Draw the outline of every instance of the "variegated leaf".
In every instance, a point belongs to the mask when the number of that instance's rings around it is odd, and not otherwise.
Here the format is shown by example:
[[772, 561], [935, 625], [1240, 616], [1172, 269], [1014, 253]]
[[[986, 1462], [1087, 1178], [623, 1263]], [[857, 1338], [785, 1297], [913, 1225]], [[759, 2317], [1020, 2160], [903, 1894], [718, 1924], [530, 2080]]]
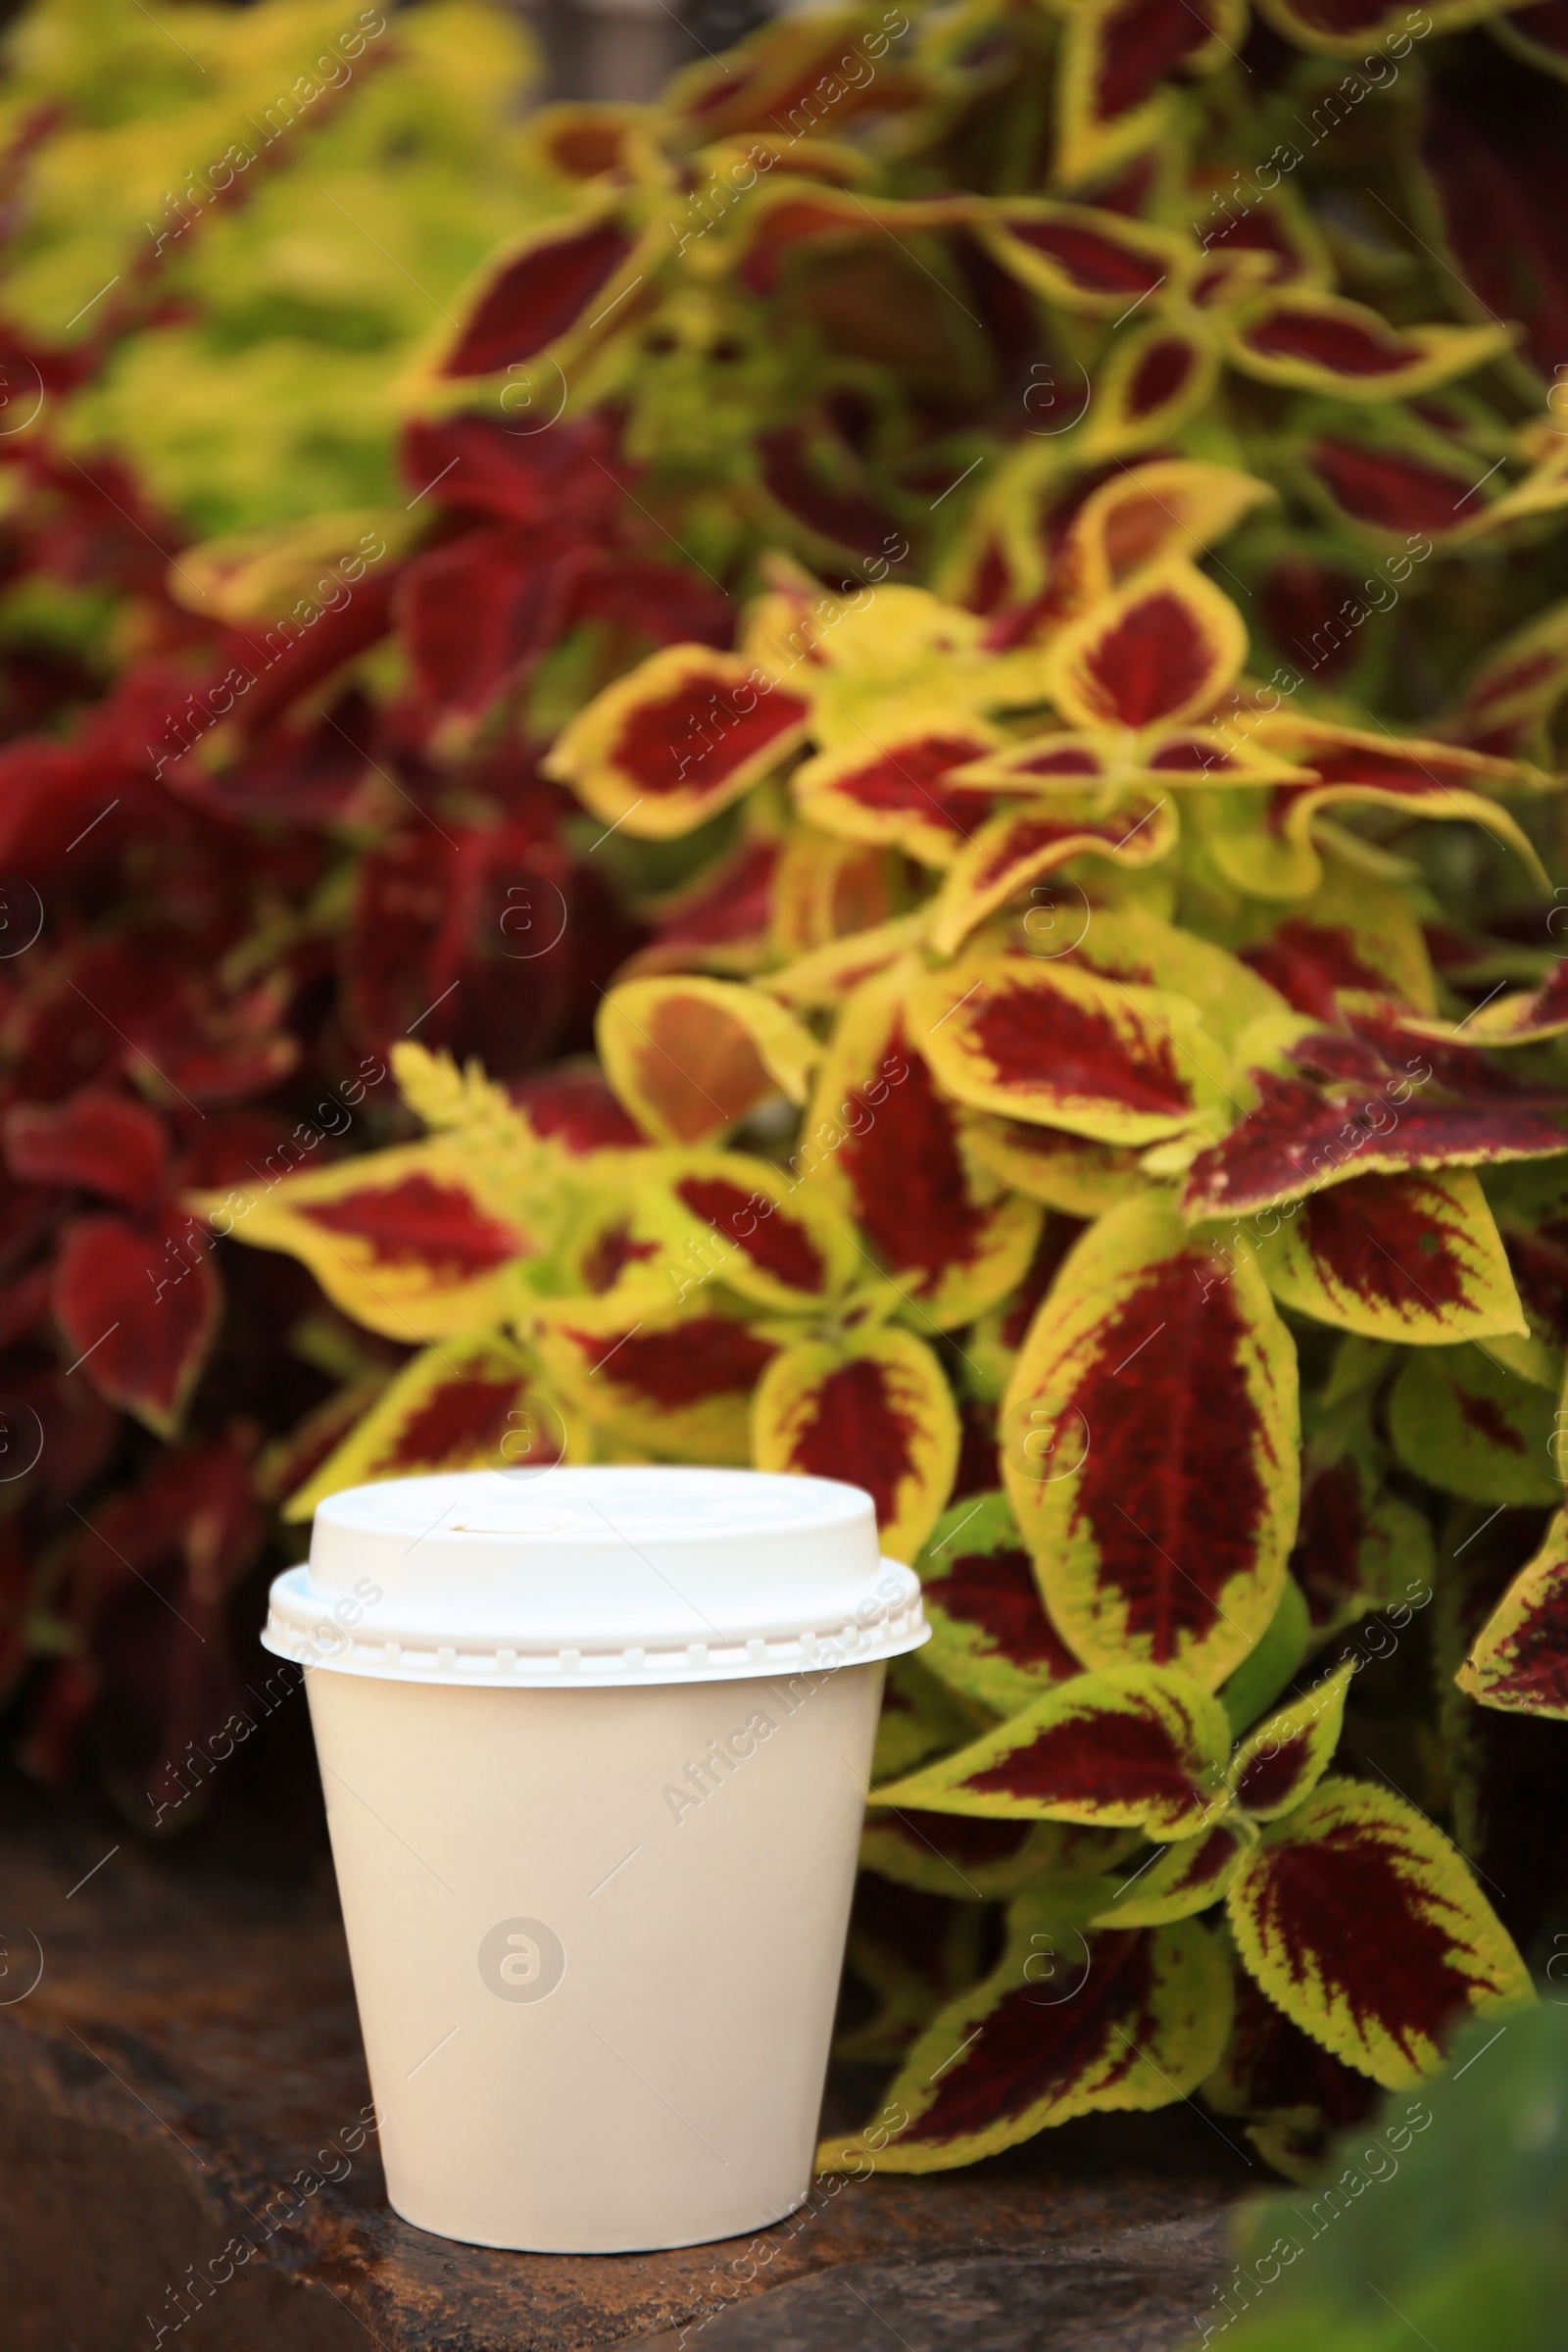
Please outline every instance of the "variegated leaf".
[[1532, 1998], [1529, 1972], [1454, 1847], [1410, 1805], [1386, 1788], [1330, 1778], [1284, 1819], [1267, 1827], [1229, 1893], [1229, 1914], [1242, 1959], [1269, 1996], [1296, 2024], [1348, 2063], [1392, 2089], [1415, 2082], [1441, 2063], [1444, 2034], [1469, 2008], [1486, 2013], [1508, 2009]]
[[1219, 355], [1209, 334], [1191, 316], [1187, 321], [1155, 319], [1113, 344], [1096, 383], [1096, 397], [1085, 422], [1081, 446], [1084, 460], [1098, 464], [1167, 443], [1212, 395], [1219, 372]]
[[1149, 459], [1115, 471], [1092, 491], [1073, 516], [1066, 535], [1084, 574], [1087, 596], [1097, 596], [1152, 564], [1176, 554], [1194, 559], [1229, 535], [1249, 513], [1277, 500], [1277, 493], [1254, 475], [1229, 466], [1181, 458]]
[[570, 1407], [621, 1444], [655, 1456], [742, 1465], [750, 1456], [749, 1416], [756, 1386], [776, 1354], [776, 1344], [743, 1321], [736, 1305], [714, 1284], [699, 1288], [684, 1300], [639, 1305], [611, 1298], [550, 1300], [536, 1304], [531, 1321], [535, 1344], [552, 1388]]
[[915, 1048], [908, 966], [897, 966], [858, 987], [846, 1005], [821, 1065], [791, 1171], [815, 1185], [852, 1215], [866, 1244], [903, 1295], [917, 1329], [953, 1329], [1011, 1293], [1028, 1267], [1041, 1227], [1038, 1205], [1008, 1191], [1002, 1179], [969, 1155], [961, 1114], [943, 1093], [926, 1055]]
[[1562, 1470], [1552, 1449], [1557, 1433], [1552, 1395], [1514, 1373], [1475, 1345], [1423, 1349], [1409, 1356], [1395, 1385], [1389, 1401], [1389, 1430], [1398, 1461], [1432, 1485], [1470, 1500], [1499, 1504], [1554, 1504], [1560, 1499]]
[[1441, 1347], [1498, 1334], [1525, 1334], [1526, 1324], [1497, 1229], [1475, 1175], [1465, 1169], [1365, 1176], [1306, 1195], [1258, 1250], [1258, 1264], [1274, 1296], [1305, 1315], [1374, 1339]]
[[1408, 891], [1379, 882], [1340, 858], [1323, 857], [1324, 884], [1303, 906], [1269, 922], [1267, 929], [1238, 950], [1239, 956], [1301, 1015], [1331, 1023], [1340, 1019], [1342, 997], [1364, 1008], [1367, 999], [1380, 999], [1396, 1008], [1431, 1014], [1436, 1010], [1436, 986], [1430, 958]]
[[1073, 186], [1102, 175], [1114, 165], [1157, 139], [1178, 103], [1171, 79], [1209, 71], [1240, 47], [1245, 34], [1245, 15], [1239, 0], [1205, 0], [1196, 9], [1179, 0], [1090, 0], [1067, 17], [1058, 87], [1058, 147], [1054, 165], [1061, 184]]
[[872, 1802], [1004, 1818], [1053, 1819], [1103, 1828], [1137, 1827], [1158, 1842], [1193, 1837], [1230, 1803], [1221, 1779], [1230, 1744], [1229, 1723], [1221, 1703], [1183, 1673], [1165, 1667], [1126, 1666], [1081, 1674], [1045, 1691], [1005, 1723], [939, 1762], [873, 1793]]
[[1092, 1927], [1127, 1929], [1156, 1927], [1199, 1914], [1226, 1893], [1257, 1834], [1245, 1814], [1234, 1810], [1223, 1819], [1186, 1838], [1156, 1847], [1145, 1864], [1115, 1878], [1103, 1906], [1091, 1920]]
[[838, 940], [803, 956], [780, 970], [765, 975], [756, 984], [797, 1012], [839, 1010], [859, 986], [903, 959], [924, 940], [929, 910], [922, 909]]
[[862, 1868], [919, 1892], [977, 1902], [1009, 1898], [1049, 1874], [1057, 1875], [1062, 1867], [1062, 1840], [1097, 1834], [1069, 1832], [1053, 1823], [998, 1821], [976, 1817], [880, 1808], [868, 1814], [859, 1849]]
[[1012, 808], [981, 823], [959, 852], [939, 892], [931, 925], [930, 942], [939, 955], [954, 954], [977, 923], [1051, 872], [1077, 857], [1091, 857], [1137, 868], [1158, 863], [1174, 851], [1180, 828], [1171, 799], [1137, 792], [1118, 793], [1114, 808], [1101, 808], [1097, 796], [1085, 795], [1077, 805], [1056, 799], [1044, 807]]
[[1061, 1130], [982, 1112], [968, 1112], [962, 1128], [974, 1158], [1017, 1191], [1070, 1216], [1090, 1219], [1149, 1190], [1134, 1149], [1099, 1144]]
[[544, 763], [547, 774], [571, 788], [602, 822], [645, 838], [662, 839], [684, 834], [738, 798], [799, 746], [805, 735], [809, 707], [801, 696], [782, 687], [745, 658], [696, 644], [665, 647], [603, 691], [564, 728]]
[[1029, 1556], [1005, 1494], [999, 1493], [964, 1499], [944, 1513], [915, 1565], [923, 1584], [925, 1613], [933, 1635], [921, 1657], [928, 1669], [951, 1687], [1006, 1716], [1018, 1712], [1047, 1689], [1080, 1675], [1083, 1666], [1061, 1641], [1046, 1613]]
[[1155, 2109], [1192, 2092], [1217, 2061], [1229, 2031], [1231, 1996], [1229, 1965], [1221, 1946], [1198, 1923], [1086, 1937], [1049, 1897], [1027, 1896], [1011, 1907], [1006, 1949], [991, 1977], [942, 2013], [915, 2044], [891, 2089], [879, 2123], [853, 2137], [834, 2136], [820, 2144], [816, 2162], [822, 2170], [922, 2173], [977, 2161], [1078, 2115], [1096, 2111]]
[[1243, 1262], [1221, 1283], [1163, 1197], [1153, 1195], [1108, 1212], [1071, 1251], [1023, 1347], [1004, 1409], [1004, 1478], [1054, 1619], [1076, 1653], [1099, 1666], [1133, 1658], [1182, 1666], [1211, 1688], [1224, 1680], [1269, 1625], [1283, 1586], [1298, 1505], [1298, 1401], [1295, 1348], [1255, 1269]]
[[1201, 2086], [1204, 2102], [1221, 2115], [1257, 2119], [1247, 2134], [1273, 2167], [1291, 2180], [1318, 2181], [1328, 2135], [1363, 2121], [1379, 2101], [1378, 2086], [1299, 2029], [1274, 2004], [1250, 1973], [1238, 1964], [1235, 1968], [1235, 2007], [1230, 2038], [1219, 2066]]
[[947, 1500], [958, 1460], [958, 1418], [948, 1384], [933, 1352], [911, 1333], [888, 1325], [852, 1331], [842, 1342], [804, 1341], [780, 1352], [757, 1385], [752, 1421], [752, 1459], [759, 1469], [835, 1478], [862, 1488], [873, 1497], [883, 1550], [894, 1559], [913, 1560]]
[[849, 1219], [819, 1189], [770, 1163], [746, 1154], [713, 1152], [670, 1154], [652, 1172], [663, 1177], [678, 1207], [703, 1230], [698, 1249], [687, 1251], [690, 1281], [699, 1280], [710, 1250], [710, 1234], [720, 1250], [723, 1281], [728, 1288], [766, 1306], [803, 1312], [844, 1293], [864, 1271], [864, 1255]]
[[328, 1298], [356, 1322], [405, 1344], [437, 1341], [465, 1331], [492, 1327], [503, 1318], [514, 1261], [534, 1251], [537, 1239], [490, 1185], [477, 1182], [472, 1155], [445, 1137], [285, 1178], [269, 1188], [195, 1197], [219, 1233], [264, 1248], [285, 1250], [305, 1261]]
[[450, 1470], [529, 1471], [588, 1458], [587, 1435], [581, 1421], [550, 1396], [530, 1354], [500, 1334], [490, 1332], [428, 1348], [404, 1367], [343, 1442], [284, 1506], [285, 1519], [308, 1520], [322, 1498], [354, 1485]]
[[718, 1136], [776, 1094], [802, 1103], [817, 1050], [811, 1035], [779, 1004], [745, 985], [696, 977], [658, 977], [624, 982], [602, 1001], [597, 1023], [598, 1042], [608, 1076], [621, 1102], [649, 1134], [663, 1143], [693, 1145]]
[[1366, 402], [1409, 397], [1468, 372], [1506, 350], [1512, 337], [1507, 326], [1460, 327], [1446, 324], [1396, 328], [1368, 307], [1325, 293], [1291, 288], [1249, 310], [1227, 332], [1228, 356], [1234, 367], [1265, 382], [1329, 393], [1340, 399]]
[[1568, 1144], [1568, 1093], [1512, 1076], [1475, 1052], [1447, 1046], [1391, 1023], [1357, 1017], [1345, 1029], [1297, 1033], [1275, 1057], [1283, 1068], [1254, 1064], [1235, 1089], [1247, 1085], [1257, 1100], [1222, 1139], [1194, 1159], [1183, 1194], [1183, 1212], [1193, 1218], [1248, 1215], [1365, 1174], [1557, 1157]]
[[1258, 1023], [1284, 1012], [1284, 1004], [1264, 979], [1226, 949], [1140, 906], [1096, 906], [1071, 958], [1109, 981], [1160, 988], [1197, 1005], [1208, 1035], [1228, 1047]]
[[[1309, 852], [1314, 819], [1325, 810], [1344, 804], [1387, 807], [1434, 820], [1472, 819], [1520, 856], [1542, 887], [1550, 887], [1534, 844], [1518, 822], [1490, 795], [1487, 788], [1538, 786], [1536, 775], [1519, 762], [1425, 739], [1397, 738], [1292, 713], [1262, 717], [1255, 730], [1262, 747], [1314, 773], [1318, 781], [1277, 784], [1271, 792], [1268, 822], [1283, 847]], [[1316, 889], [1323, 868], [1313, 852], [1314, 876], [1308, 887]]]
[[[906, 866], [896, 851], [883, 846], [848, 840], [801, 821], [785, 834], [770, 879], [769, 941], [775, 956], [798, 960], [908, 920], [902, 913], [909, 895]], [[786, 1002], [792, 1001], [785, 990], [775, 989]], [[769, 987], [775, 987], [777, 974], [770, 976]]]
[[948, 779], [999, 743], [997, 731], [977, 721], [961, 721], [942, 706], [924, 714], [916, 704], [906, 712], [897, 710], [881, 712], [874, 735], [857, 728], [851, 740], [817, 753], [796, 771], [791, 788], [804, 816], [818, 829], [858, 842], [900, 847], [923, 862], [940, 867], [950, 863], [986, 815], [986, 804], [972, 792], [948, 790]]
[[1455, 1678], [1460, 1688], [1483, 1705], [1507, 1711], [1568, 1720], [1568, 1516], [1560, 1509], [1553, 1517], [1538, 1552], [1515, 1577], [1486, 1622]]
[[1247, 651], [1247, 628], [1234, 604], [1185, 558], [1168, 558], [1142, 570], [1059, 633], [1051, 646], [1043, 680], [1048, 695], [1069, 726], [1141, 729], [1204, 718], [1237, 674]]
[[1061, 1128], [1100, 1143], [1134, 1147], [1152, 1143], [1188, 1128], [1219, 1093], [1225, 1059], [1218, 1046], [1204, 1035], [1197, 1009], [1187, 999], [1166, 991], [1101, 977], [1065, 959], [1003, 954], [982, 941], [953, 964], [925, 976], [908, 991], [912, 1038], [952, 1096], [976, 1107]]
[[1181, 284], [1191, 264], [1179, 238], [1109, 212], [1086, 206], [1018, 197], [991, 207], [977, 221], [978, 234], [1003, 265], [1052, 303], [1067, 310], [1113, 316], [1163, 287]]
[[1299, 1803], [1317, 1784], [1333, 1759], [1342, 1731], [1346, 1697], [1355, 1663], [1347, 1659], [1323, 1680], [1256, 1727], [1240, 1745], [1228, 1768], [1227, 1781], [1241, 1806], [1256, 1821], [1271, 1821]]

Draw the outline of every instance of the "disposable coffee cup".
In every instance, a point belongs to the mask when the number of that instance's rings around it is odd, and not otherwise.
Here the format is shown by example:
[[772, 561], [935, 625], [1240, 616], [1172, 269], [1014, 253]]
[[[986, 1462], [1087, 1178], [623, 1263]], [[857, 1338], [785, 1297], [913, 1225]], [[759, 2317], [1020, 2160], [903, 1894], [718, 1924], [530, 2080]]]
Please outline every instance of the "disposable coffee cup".
[[809, 2179], [885, 1661], [928, 1639], [915, 1575], [880, 1557], [869, 1496], [838, 1481], [671, 1467], [566, 1467], [534, 1474], [475, 1473], [391, 1482], [341, 1492], [317, 1509], [310, 1559], [273, 1583], [266, 1646], [303, 1664], [391, 2205], [416, 2228], [473, 2243], [553, 2253], [669, 2248], [757, 2231], [801, 2203]]

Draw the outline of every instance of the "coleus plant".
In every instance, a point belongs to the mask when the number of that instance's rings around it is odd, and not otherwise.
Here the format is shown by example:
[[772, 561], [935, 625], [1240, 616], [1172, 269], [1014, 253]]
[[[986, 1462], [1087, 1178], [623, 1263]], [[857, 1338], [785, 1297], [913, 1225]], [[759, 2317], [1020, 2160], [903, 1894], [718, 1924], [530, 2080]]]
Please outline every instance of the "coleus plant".
[[1535, 879], [1555, 781], [1527, 761], [1293, 710], [1246, 669], [1246, 624], [1194, 556], [1236, 526], [1257, 485], [1215, 465], [1167, 459], [1124, 469], [1084, 501], [1064, 537], [1054, 596], [991, 617], [894, 582], [833, 595], [779, 559], [729, 653], [693, 643], [651, 655], [572, 718], [545, 762], [602, 824], [663, 840], [740, 807], [737, 855], [772, 853], [726, 940], [731, 977], [644, 958], [606, 996], [597, 1023], [605, 1078], [642, 1144], [547, 1136], [482, 1072], [403, 1045], [395, 1067], [427, 1141], [201, 1203], [221, 1232], [301, 1257], [339, 1308], [375, 1331], [425, 1345], [287, 1505], [295, 1516], [351, 1481], [478, 1463], [539, 1472], [561, 1458], [704, 1459], [847, 1477], [870, 1490], [889, 1550], [921, 1561], [937, 1638], [893, 1683], [867, 1862], [923, 1893], [1007, 1902], [1003, 1951], [922, 2015], [905, 1987], [888, 2036], [905, 2060], [874, 2160], [897, 2170], [961, 2163], [1091, 2107], [1160, 2105], [1202, 2084], [1287, 2166], [1308, 2162], [1323, 2129], [1435, 2064], [1450, 2018], [1530, 1998], [1525, 1963], [1457, 1851], [1405, 1796], [1375, 1781], [1329, 1774], [1357, 1654], [1322, 1654], [1372, 1610], [1431, 1599], [1433, 1536], [1403, 1474], [1472, 1493], [1531, 1475], [1522, 1430], [1550, 1407], [1547, 1340], [1532, 1328], [1502, 1239], [1563, 1181], [1568, 1096], [1538, 1063], [1557, 1025], [1539, 988], [1505, 991], [1479, 1014], [1446, 1003], [1391, 842], [1433, 820], [1479, 828]]
[[[632, 1452], [842, 1470], [872, 1488], [891, 1549], [943, 1544], [942, 1506], [1007, 1489], [1016, 1555], [954, 1621], [1006, 1626], [992, 1660], [1183, 1676], [1243, 1734], [1374, 1606], [1366, 1654], [1430, 1592], [1432, 1528], [1467, 1569], [1557, 1494], [1546, 1439], [1565, 1321], [1554, 1278], [1558, 1009], [1538, 901], [1549, 878], [1552, 724], [1568, 674], [1555, 518], [1568, 495], [1548, 389], [1561, 352], [1549, 242], [1516, 339], [1475, 196], [1519, 220], [1561, 104], [1540, 10], [1440, 47], [1435, 20], [1403, 9], [1318, 15], [1281, 3], [1263, 26], [1184, 7], [861, 12], [780, 26], [648, 110], [558, 109], [539, 124], [538, 155], [577, 210], [500, 254], [428, 360], [406, 486], [364, 592], [314, 612], [280, 676], [218, 711], [227, 678], [320, 571], [320, 533], [179, 556], [210, 603], [157, 586], [179, 678], [136, 680], [144, 752], [127, 852], [175, 808], [308, 846], [307, 919], [240, 914], [227, 972], [287, 978], [298, 1071], [342, 1070], [340, 1035], [379, 1063], [400, 1032], [483, 1059], [499, 1087], [404, 1054], [398, 1067], [433, 1141], [327, 1167], [336, 1118], [306, 1121], [313, 1173], [271, 1179], [293, 1154], [165, 1163], [220, 1234], [291, 1249], [368, 1340], [344, 1384], [268, 1461], [298, 1514], [330, 1483], [453, 1462]], [[1180, 1893], [1238, 1912], [1232, 1976], [1189, 1918], [1102, 1928], [1106, 1874], [1139, 1855], [1157, 1808], [1124, 1821], [979, 1813], [964, 1790], [880, 1813], [866, 1851], [903, 1912], [868, 1904], [856, 1965], [885, 2001], [856, 2040], [890, 2057], [961, 2008], [967, 2138], [921, 2111], [877, 2161], [947, 2162], [1071, 2110], [1154, 2094], [1093, 2000], [1059, 2006], [1088, 2032], [1079, 2073], [1009, 2020], [987, 2037], [973, 2010], [992, 1956], [963, 1915], [1016, 1898], [1117, 1964], [1130, 2034], [1170, 1978], [1195, 2020], [1182, 2063], [1293, 2164], [1396, 2062], [1426, 2064], [1444, 2012], [1522, 1989], [1487, 1906], [1418, 1821], [1305, 1786], [1251, 1845], [1211, 1717], [1157, 1780], [1200, 1788], [1237, 1863]], [[1410, 1958], [1408, 2008], [1370, 2024], [1350, 1948], [1249, 1943], [1245, 1893], [1293, 1879], [1302, 1860], [1386, 1895]], [[997, 1731], [1036, 1694], [969, 1685], [945, 1646], [893, 1689], [882, 1767], [890, 1784]], [[47, 1613], [55, 1754], [118, 1658], [184, 1692], [191, 1738], [210, 1704], [170, 1641], [124, 1638], [88, 1604]], [[583, 1006], [638, 936], [612, 914], [601, 868], [630, 893], [647, 941], [601, 1014], [602, 1081], [527, 1079], [534, 1057], [587, 1041]], [[16, 806], [61, 819], [49, 880], [77, 850], [70, 734], [18, 760]], [[496, 948], [515, 885], [565, 912], [561, 955], [506, 989]], [[158, 1558], [112, 1539], [177, 1598], [217, 1582], [169, 1474]], [[1480, 652], [1470, 682], [1423, 733], [1408, 725]], [[1110, 1424], [1158, 1439], [1136, 1477]], [[92, 904], [123, 906], [130, 884], [108, 866]], [[1524, 82], [1534, 144], [1504, 133]], [[128, 677], [93, 723], [132, 710]], [[533, 753], [566, 719], [545, 779]]]

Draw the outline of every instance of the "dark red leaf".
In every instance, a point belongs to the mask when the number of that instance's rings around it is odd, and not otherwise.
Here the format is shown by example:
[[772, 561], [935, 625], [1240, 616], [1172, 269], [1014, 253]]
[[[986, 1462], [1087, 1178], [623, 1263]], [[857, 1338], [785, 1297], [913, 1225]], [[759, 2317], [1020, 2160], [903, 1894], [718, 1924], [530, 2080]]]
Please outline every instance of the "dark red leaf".
[[149, 1109], [125, 1097], [98, 1088], [85, 1088], [57, 1106], [19, 1103], [6, 1114], [4, 1125], [5, 1155], [14, 1174], [25, 1181], [95, 1191], [134, 1208], [147, 1205], [162, 1189], [167, 1169], [167, 1147], [163, 1125]]
[[67, 1347], [79, 1361], [81, 1374], [106, 1397], [137, 1413], [165, 1434], [176, 1424], [216, 1330], [221, 1298], [207, 1235], [187, 1213], [172, 1206], [137, 1222], [113, 1214], [82, 1218], [67, 1229], [56, 1264], [53, 1304]]
[[491, 374], [527, 361], [567, 330], [612, 278], [632, 249], [632, 237], [616, 220], [602, 220], [579, 226], [552, 229], [500, 271], [483, 293], [441, 371], [450, 377]]

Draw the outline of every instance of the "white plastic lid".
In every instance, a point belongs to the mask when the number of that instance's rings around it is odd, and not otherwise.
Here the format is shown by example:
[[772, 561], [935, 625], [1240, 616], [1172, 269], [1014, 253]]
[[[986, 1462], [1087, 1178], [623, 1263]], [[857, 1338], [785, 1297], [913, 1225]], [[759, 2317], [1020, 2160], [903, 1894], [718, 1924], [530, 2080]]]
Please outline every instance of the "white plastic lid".
[[344, 1490], [317, 1507], [310, 1559], [274, 1580], [264, 1645], [303, 1664], [404, 1681], [519, 1686], [619, 1686], [764, 1676], [884, 1659], [927, 1641], [918, 1580], [908, 1567], [880, 1558], [872, 1503], [865, 1492], [838, 1481], [684, 1466], [594, 1467], [523, 1472], [479, 1471], [394, 1481]]

